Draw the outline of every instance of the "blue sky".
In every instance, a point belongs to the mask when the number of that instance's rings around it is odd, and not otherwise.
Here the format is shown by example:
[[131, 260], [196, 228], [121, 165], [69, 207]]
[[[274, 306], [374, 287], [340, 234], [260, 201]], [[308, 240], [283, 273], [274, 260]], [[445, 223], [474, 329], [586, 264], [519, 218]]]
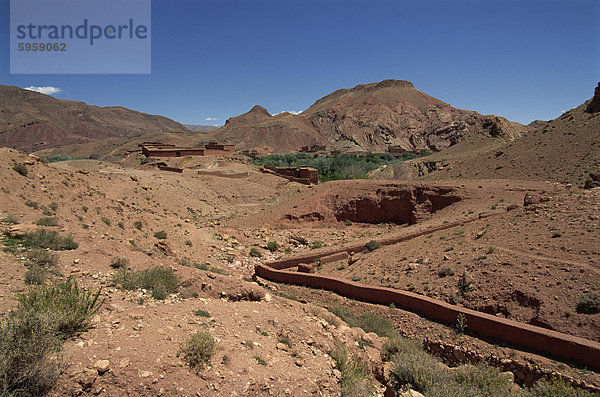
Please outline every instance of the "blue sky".
[[596, 0], [466, 0], [422, 1], [362, 0], [352, 1], [330, 0], [152, 0], [152, 74], [145, 75], [10, 75], [9, 70], [9, 0], [0, 0], [0, 84], [22, 86], [51, 86], [63, 90], [54, 97], [78, 100], [100, 106], [118, 105], [153, 114], [160, 114], [189, 124], [221, 124], [229, 117], [246, 112], [257, 103], [272, 112], [305, 110], [317, 99], [337, 89], [392, 78], [412, 81], [417, 89], [459, 108], [474, 110], [484, 114], [496, 114], [524, 123], [537, 119], [550, 119], [590, 98], [600, 78], [600, 2]]

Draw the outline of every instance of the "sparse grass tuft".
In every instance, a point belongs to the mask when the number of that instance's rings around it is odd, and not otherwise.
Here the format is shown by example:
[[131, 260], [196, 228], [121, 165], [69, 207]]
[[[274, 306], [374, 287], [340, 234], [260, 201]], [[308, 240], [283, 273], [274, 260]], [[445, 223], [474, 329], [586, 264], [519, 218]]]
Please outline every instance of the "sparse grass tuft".
[[368, 376], [368, 368], [365, 363], [351, 356], [346, 346], [337, 341], [330, 352], [330, 355], [334, 361], [337, 369], [341, 372], [341, 377], [340, 381], [342, 396], [356, 396], [371, 395], [372, 391], [372, 386]]
[[44, 268], [38, 265], [34, 265], [29, 267], [26, 271], [24, 275], [24, 280], [25, 284], [30, 285], [44, 285], [48, 279], [48, 271]]
[[108, 226], [112, 225], [111, 224], [111, 220], [109, 218], [105, 217], [101, 217], [101, 221], [107, 225]]
[[54, 253], [41, 248], [33, 248], [27, 252], [26, 256], [27, 264], [33, 266], [38, 266], [46, 268], [51, 267], [55, 267], [58, 263], [58, 256]]
[[592, 397], [596, 394], [580, 389], [576, 389], [570, 385], [566, 384], [564, 381], [557, 379], [549, 380], [541, 379], [534, 386], [525, 392], [523, 397]]
[[55, 217], [43, 217], [45, 218], [41, 218], [36, 221], [36, 225], [43, 226], [58, 226], [58, 219]]
[[2, 220], [2, 222], [10, 224], [18, 224], [19, 222], [19, 220], [17, 216], [12, 214], [7, 214]]
[[46, 318], [40, 316], [35, 313], [27, 311], [13, 311], [0, 321], [0, 396], [41, 396], [47, 394], [53, 387], [60, 373], [60, 363], [58, 354], [61, 345], [60, 341], [52, 332]]
[[23, 203], [27, 206], [34, 209], [39, 209], [39, 203], [31, 200], [27, 200]]
[[177, 356], [182, 356], [191, 369], [198, 371], [206, 364], [208, 363], [215, 352], [216, 348], [216, 342], [209, 332], [204, 331], [204, 332], [193, 334], [180, 348]]
[[162, 299], [168, 294], [175, 292], [179, 285], [179, 280], [172, 269], [159, 267], [154, 267], [140, 271], [134, 271], [122, 270], [115, 276], [114, 281], [119, 284], [125, 289], [130, 290], [141, 288], [151, 290], [155, 299], [161, 299], [161, 296], [165, 296]]
[[449, 276], [453, 276], [455, 274], [453, 270], [447, 267], [446, 267], [439, 269], [438, 274], [438, 276], [441, 278]]
[[256, 248], [251, 248], [249, 252], [249, 254], [250, 256], [259, 258], [263, 256], [262, 255], [260, 251]]
[[211, 315], [208, 311], [200, 309], [197, 310], [193, 312], [195, 316], [210, 318], [211, 316]]
[[267, 249], [272, 252], [274, 252], [278, 251], [279, 247], [278, 243], [275, 241], [269, 241], [267, 244]]
[[135, 228], [141, 231], [142, 229], [142, 222], [140, 221], [135, 221], [133, 224]]
[[57, 231], [49, 231], [41, 229], [34, 232], [27, 233], [23, 239], [25, 245], [32, 247], [46, 248], [54, 250], [72, 250], [77, 248], [78, 244], [73, 239], [71, 235], [63, 236], [59, 235]]
[[27, 176], [28, 174], [28, 170], [25, 164], [19, 163], [14, 165], [13, 165], [12, 169], [19, 174], [23, 176]]
[[340, 305], [327, 308], [331, 313], [335, 314], [352, 327], [358, 327], [362, 329], [366, 332], [373, 332], [379, 336], [386, 337], [393, 337], [397, 335], [397, 332], [389, 321], [385, 318], [369, 313], [364, 313], [359, 316], [355, 316], [349, 308]]
[[167, 233], [163, 230], [159, 231], [154, 233], [154, 237], [158, 239], [166, 239], [167, 237]]
[[593, 314], [600, 313], [600, 294], [593, 293], [589, 293], [582, 296], [579, 301], [576, 309], [578, 313]]
[[129, 261], [127, 258], [117, 257], [113, 257], [110, 263], [110, 267], [117, 269], [127, 269], [129, 266]]
[[365, 244], [365, 251], [367, 252], [371, 252], [377, 249], [381, 248], [381, 246], [382, 246], [380, 242], [373, 240], [372, 240]]
[[103, 301], [98, 300], [101, 289], [94, 293], [90, 291], [80, 289], [75, 281], [70, 278], [64, 281], [55, 283], [54, 285], [34, 288], [30, 289], [29, 293], [18, 296], [19, 305], [17, 311], [22, 312], [30, 312], [44, 319], [44, 322], [50, 326], [53, 332], [62, 339], [66, 339], [74, 334], [87, 330], [89, 326], [89, 320], [99, 309]]
[[313, 243], [312, 241], [311, 248], [314, 249], [318, 249], [323, 247], [323, 242], [321, 241], [314, 241]]

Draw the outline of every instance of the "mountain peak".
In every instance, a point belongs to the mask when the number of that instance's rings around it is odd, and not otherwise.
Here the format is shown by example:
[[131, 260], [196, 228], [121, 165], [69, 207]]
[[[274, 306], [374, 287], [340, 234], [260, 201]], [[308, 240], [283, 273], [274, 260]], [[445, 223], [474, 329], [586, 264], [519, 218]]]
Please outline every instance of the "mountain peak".
[[271, 115], [267, 110], [267, 109], [259, 105], [255, 105], [250, 111], [245, 114], [261, 114], [265, 116], [271, 116]]
[[255, 105], [251, 110], [241, 115], [233, 117], [227, 119], [225, 125], [240, 124], [258, 121], [267, 118], [271, 117], [271, 114], [263, 107], [259, 105]]

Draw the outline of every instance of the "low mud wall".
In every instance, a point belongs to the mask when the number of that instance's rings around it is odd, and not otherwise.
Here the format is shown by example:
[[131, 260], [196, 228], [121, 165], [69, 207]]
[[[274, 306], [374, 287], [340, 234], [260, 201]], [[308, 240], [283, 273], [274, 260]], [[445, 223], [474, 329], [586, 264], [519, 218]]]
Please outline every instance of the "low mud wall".
[[397, 307], [409, 310], [435, 320], [450, 324], [456, 324], [459, 315], [464, 316], [468, 330], [484, 336], [496, 338], [509, 343], [522, 346], [538, 352], [545, 353], [570, 361], [575, 361], [600, 370], [600, 343], [542, 328], [502, 318], [449, 304], [445, 302], [409, 292], [390, 288], [367, 285], [333, 277], [275, 269], [268, 264], [257, 264], [254, 270], [257, 276], [273, 281], [326, 289], [344, 296], [369, 302], [387, 305], [393, 303]]
[[[369, 302], [387, 305], [393, 303], [397, 307], [415, 312], [431, 319], [450, 324], [456, 324], [459, 315], [464, 316], [468, 330], [487, 337], [493, 337], [512, 344], [522, 346], [531, 350], [552, 355], [568, 361], [576, 361], [600, 371], [600, 343], [542, 328], [502, 318], [457, 306], [421, 295], [406, 291], [364, 284], [328, 276], [283, 270], [304, 263], [311, 263], [316, 259], [345, 251], [349, 253], [362, 251], [364, 244], [356, 244], [348, 247], [334, 249], [256, 265], [254, 274], [268, 280], [330, 290], [344, 296]], [[476, 218], [443, 225], [408, 235], [385, 238], [378, 241], [384, 245], [388, 245], [476, 220]]]

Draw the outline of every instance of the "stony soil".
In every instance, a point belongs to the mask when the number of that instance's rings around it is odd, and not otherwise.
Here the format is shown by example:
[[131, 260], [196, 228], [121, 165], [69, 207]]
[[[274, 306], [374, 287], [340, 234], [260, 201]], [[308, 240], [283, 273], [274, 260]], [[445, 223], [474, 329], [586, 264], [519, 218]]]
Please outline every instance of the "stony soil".
[[[101, 290], [106, 301], [93, 321], [93, 328], [65, 343], [64, 359], [67, 366], [54, 395], [339, 395], [339, 376], [328, 353], [335, 340], [343, 341], [374, 370], [381, 366], [378, 349], [382, 342], [377, 336], [324, 321], [331, 316], [321, 309], [338, 302], [353, 306], [353, 310], [378, 312], [389, 317], [401, 333], [419, 338], [433, 337], [500, 355], [513, 353], [600, 387], [600, 378], [596, 372], [585, 371], [535, 355], [493, 345], [468, 336], [459, 336], [443, 325], [433, 323], [405, 311], [348, 301], [328, 292], [250, 281], [256, 262], [309, 251], [317, 240], [327, 247], [394, 233], [406, 233], [485, 212], [498, 212], [497, 216], [363, 255], [360, 265], [331, 264], [319, 271], [405, 289], [412, 283], [416, 291], [449, 300], [455, 293], [463, 305], [505, 307], [509, 315], [521, 321], [530, 321], [534, 309], [519, 305], [514, 290], [541, 301], [538, 317], [557, 330], [597, 340], [599, 315], [578, 315], [572, 306], [584, 291], [598, 291], [598, 193], [553, 184], [506, 181], [451, 183], [465, 198], [422, 219], [417, 225], [346, 223], [336, 220], [291, 222], [284, 215], [310, 207], [326, 209], [322, 199], [336, 190], [341, 197], [352, 192], [352, 184], [333, 183], [311, 188], [260, 172], [241, 160], [217, 158], [189, 161], [183, 174], [163, 172], [139, 163], [134, 154], [120, 164], [82, 160], [47, 165], [30, 156], [8, 149], [0, 149], [0, 220], [12, 214], [21, 228], [30, 228], [42, 216], [57, 216], [61, 233], [72, 233], [80, 248], [59, 252], [59, 272], [75, 278], [81, 285]], [[182, 281], [181, 292], [162, 301], [153, 300], [148, 291], [124, 291], [111, 281], [116, 271], [109, 266], [112, 257], [126, 257], [135, 271], [159, 265], [173, 268]], [[26, 290], [23, 276], [26, 270], [22, 255], [0, 251], [0, 313], [14, 308], [13, 295]], [[192, 333], [207, 330], [218, 340], [217, 354], [197, 375], [177, 355], [180, 346]], [[457, 280], [464, 270], [473, 279], [473, 289], [465, 294], [457, 294]], [[210, 264], [223, 275], [186, 266], [184, 261]], [[26, 163], [29, 176], [22, 176], [11, 169], [15, 163]], [[523, 207], [525, 193], [533, 192], [540, 201]], [[437, 271], [444, 266], [452, 269], [455, 275], [440, 278]], [[373, 347], [358, 349], [359, 339], [369, 339]], [[162, 229], [168, 234], [163, 244], [153, 234]], [[192, 314], [198, 308], [210, 312], [210, 319]], [[298, 296], [304, 303], [280, 297], [281, 293]], [[266, 243], [276, 241], [279, 250], [270, 253]], [[249, 256], [251, 247], [262, 253], [262, 258]], [[379, 184], [368, 180], [363, 187], [367, 190]], [[38, 203], [37, 209], [25, 204], [29, 201]], [[3, 221], [2, 229], [15, 227]], [[244, 173], [244, 178], [226, 176]], [[141, 231], [133, 225], [141, 220]], [[509, 212], [503, 207], [518, 206]]]

